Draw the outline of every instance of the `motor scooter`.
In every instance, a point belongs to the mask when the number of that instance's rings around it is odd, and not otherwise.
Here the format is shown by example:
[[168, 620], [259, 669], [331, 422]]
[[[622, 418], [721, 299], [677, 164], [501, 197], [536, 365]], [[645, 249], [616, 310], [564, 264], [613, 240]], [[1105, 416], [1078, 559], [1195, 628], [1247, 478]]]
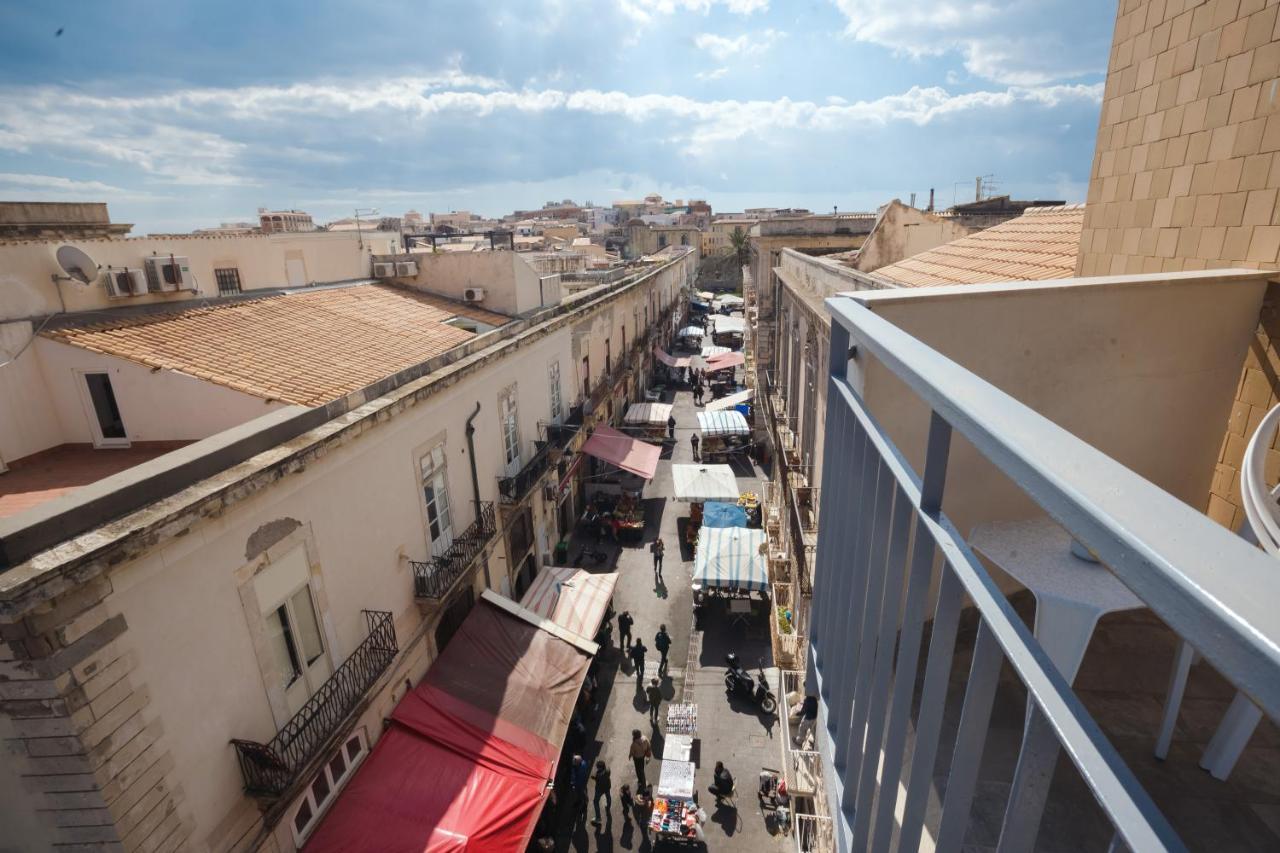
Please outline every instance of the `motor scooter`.
[[768, 689], [767, 681], [761, 663], [758, 681], [742, 667], [736, 653], [730, 652], [726, 657], [727, 670], [725, 677], [726, 693], [740, 695], [756, 703], [765, 714], [772, 714], [777, 706], [775, 695]]

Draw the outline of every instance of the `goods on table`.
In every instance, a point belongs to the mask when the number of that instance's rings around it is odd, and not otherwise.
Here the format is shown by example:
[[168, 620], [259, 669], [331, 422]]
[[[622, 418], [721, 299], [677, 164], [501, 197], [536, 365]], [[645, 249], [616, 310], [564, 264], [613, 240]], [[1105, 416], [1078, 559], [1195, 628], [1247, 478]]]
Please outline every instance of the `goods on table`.
[[656, 834], [671, 835], [693, 838], [697, 835], [698, 806], [692, 799], [663, 797], [655, 797], [653, 810], [650, 816], [649, 829]]
[[697, 727], [697, 705], [693, 703], [673, 703], [668, 705], [667, 712], [667, 734], [678, 734], [695, 735]]

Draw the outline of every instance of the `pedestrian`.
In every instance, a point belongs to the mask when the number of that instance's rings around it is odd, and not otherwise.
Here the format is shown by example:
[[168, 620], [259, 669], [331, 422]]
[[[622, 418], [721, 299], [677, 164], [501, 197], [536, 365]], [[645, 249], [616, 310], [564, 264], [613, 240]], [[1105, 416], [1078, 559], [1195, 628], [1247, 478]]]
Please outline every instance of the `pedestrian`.
[[708, 790], [713, 794], [717, 803], [723, 798], [732, 796], [735, 785], [732, 774], [724, 766], [723, 762], [717, 761], [713, 773], [713, 783]]
[[816, 695], [810, 694], [804, 698], [801, 704], [791, 716], [797, 722], [796, 747], [803, 748], [809, 735], [814, 731], [818, 710], [818, 700]]
[[589, 774], [589, 765], [583, 757], [575, 754], [571, 760], [570, 781], [573, 798], [573, 816], [575, 825], [586, 816], [586, 796], [585, 791]]
[[693, 460], [696, 462], [700, 462], [700, 455], [699, 451], [700, 445], [700, 439], [698, 434], [695, 431], [691, 436], [691, 443]]
[[667, 423], [668, 429], [668, 438], [674, 441], [674, 432], [676, 424], [676, 421], [673, 415], [669, 415]]
[[655, 727], [658, 725], [660, 704], [663, 698], [661, 692], [659, 679], [655, 677], [651, 681], [645, 692], [649, 705], [649, 713], [651, 725]]
[[659, 672], [666, 672], [668, 665], [668, 653], [671, 646], [671, 638], [667, 632], [665, 624], [659, 626], [660, 627], [654, 638], [655, 648], [661, 655], [659, 666]]
[[624, 826], [630, 824], [635, 806], [635, 802], [632, 795], [630, 785], [624, 783], [620, 790], [620, 805], [623, 811]]
[[624, 649], [629, 649], [631, 645], [631, 631], [634, 621], [629, 611], [624, 611], [618, 615], [619, 640]]
[[631, 647], [629, 652], [638, 682], [642, 681], [644, 670], [646, 648], [638, 637]]
[[611, 774], [603, 760], [597, 760], [595, 764], [595, 771], [591, 778], [595, 781], [594, 796], [594, 811], [595, 817], [592, 823], [598, 828], [601, 823], [600, 801], [603, 797], [605, 804], [605, 812], [611, 817]]
[[640, 729], [632, 730], [632, 740], [629, 750], [629, 754], [633, 761], [639, 785], [642, 789], [646, 787], [645, 765], [652, 756], [652, 750], [650, 740], [643, 736]]
[[662, 573], [663, 561], [665, 550], [665, 544], [660, 537], [655, 539], [650, 548], [653, 558], [653, 562], [654, 572], [657, 579], [662, 579]]

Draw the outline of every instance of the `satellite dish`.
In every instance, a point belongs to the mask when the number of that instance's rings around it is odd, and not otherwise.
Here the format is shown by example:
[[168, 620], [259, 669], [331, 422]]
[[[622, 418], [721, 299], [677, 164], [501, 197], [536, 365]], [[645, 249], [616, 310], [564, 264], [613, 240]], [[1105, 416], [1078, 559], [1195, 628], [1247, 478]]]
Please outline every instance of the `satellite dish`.
[[84, 284], [90, 284], [98, 278], [99, 268], [96, 262], [84, 251], [71, 245], [65, 245], [56, 250], [56, 260], [68, 277]]

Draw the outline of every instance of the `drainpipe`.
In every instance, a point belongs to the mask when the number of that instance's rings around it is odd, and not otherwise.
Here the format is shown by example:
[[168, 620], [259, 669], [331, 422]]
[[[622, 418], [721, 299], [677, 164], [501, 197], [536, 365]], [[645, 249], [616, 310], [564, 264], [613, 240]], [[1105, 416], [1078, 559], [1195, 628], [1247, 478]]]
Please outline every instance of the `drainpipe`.
[[[474, 438], [475, 428], [473, 424], [474, 418], [480, 413], [481, 405], [478, 400], [473, 412], [466, 421], [465, 432], [467, 442], [474, 501], [478, 519], [481, 511], [480, 492], [478, 484], [478, 477], [475, 459]], [[492, 588], [487, 559], [484, 563], [484, 570], [486, 587]]]

